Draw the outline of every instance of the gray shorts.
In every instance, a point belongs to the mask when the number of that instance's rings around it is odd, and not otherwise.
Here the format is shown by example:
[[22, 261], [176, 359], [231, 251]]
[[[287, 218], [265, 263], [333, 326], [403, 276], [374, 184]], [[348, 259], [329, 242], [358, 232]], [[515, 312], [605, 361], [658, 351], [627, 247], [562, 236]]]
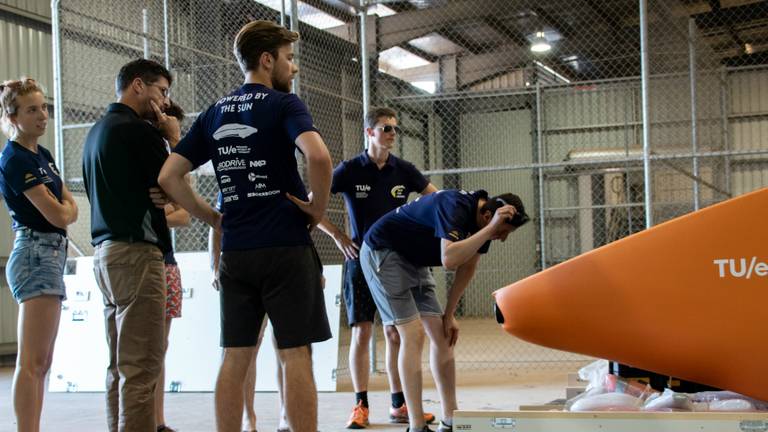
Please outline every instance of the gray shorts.
[[414, 265], [394, 251], [389, 249], [373, 250], [364, 242], [360, 252], [360, 260], [363, 272], [384, 325], [394, 325], [403, 324], [418, 319], [422, 316], [443, 316], [443, 310], [437, 299], [435, 291], [435, 282], [429, 268]]

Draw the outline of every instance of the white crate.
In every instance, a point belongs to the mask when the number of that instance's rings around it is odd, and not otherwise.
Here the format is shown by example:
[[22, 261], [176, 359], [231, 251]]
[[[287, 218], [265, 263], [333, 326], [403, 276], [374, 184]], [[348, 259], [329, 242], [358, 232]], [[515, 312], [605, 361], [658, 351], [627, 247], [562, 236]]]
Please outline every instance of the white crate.
[[751, 432], [768, 432], [768, 414], [760, 413], [664, 413], [632, 412], [599, 412], [589, 413], [530, 411], [526, 412], [516, 411], [455, 411], [454, 416], [454, 431], [459, 432], [624, 432]]

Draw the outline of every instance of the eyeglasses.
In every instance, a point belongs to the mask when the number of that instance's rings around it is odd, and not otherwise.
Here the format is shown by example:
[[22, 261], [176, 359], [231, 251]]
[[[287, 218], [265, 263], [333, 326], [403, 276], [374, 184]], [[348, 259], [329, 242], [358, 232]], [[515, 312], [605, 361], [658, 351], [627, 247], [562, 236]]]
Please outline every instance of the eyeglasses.
[[385, 125], [385, 126], [373, 128], [383, 131], [385, 133], [392, 133], [393, 131], [397, 134], [401, 134], [402, 130], [399, 126]]
[[164, 98], [169, 98], [170, 96], [170, 88], [166, 87], [163, 87], [154, 83], [150, 83], [144, 82], [148, 86], [153, 86], [158, 88]]

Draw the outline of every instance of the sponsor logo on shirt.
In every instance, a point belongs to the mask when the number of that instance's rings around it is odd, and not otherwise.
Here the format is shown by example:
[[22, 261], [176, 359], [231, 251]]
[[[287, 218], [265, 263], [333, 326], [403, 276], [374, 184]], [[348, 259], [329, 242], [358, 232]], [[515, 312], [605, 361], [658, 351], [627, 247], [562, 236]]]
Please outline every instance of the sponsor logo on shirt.
[[222, 175], [220, 178], [221, 184], [227, 184], [231, 182], [231, 177], [227, 175]]
[[229, 160], [225, 160], [218, 163], [216, 170], [217, 172], [221, 172], [235, 170], [242, 170], [246, 169], [246, 161], [243, 159], [231, 159]]
[[247, 195], [248, 198], [257, 197], [263, 197], [275, 195], [279, 194], [281, 192], [278, 190], [270, 190], [272, 191], [260, 192], [249, 192]]
[[256, 179], [268, 179], [268, 176], [266, 175], [261, 175], [250, 172], [247, 177], [248, 177], [248, 180], [252, 182], [256, 181]]
[[402, 199], [406, 198], [405, 193], [404, 195], [405, 190], [405, 186], [403, 185], [396, 185], [391, 189], [391, 193], [392, 197], [400, 199]]
[[239, 196], [237, 195], [231, 195], [223, 197], [223, 202], [226, 203], [239, 200]]
[[237, 123], [232, 123], [223, 125], [216, 130], [213, 134], [214, 140], [220, 140], [226, 138], [235, 137], [243, 139], [249, 136], [258, 132], [256, 128], [250, 126]]
[[253, 168], [262, 167], [266, 165], [268, 161], [264, 160], [257, 160], [255, 161], [249, 161], [249, 167]]
[[231, 186], [225, 187], [221, 189], [222, 194], [230, 194], [235, 192], [236, 190], [236, 186], [235, 185]]
[[256, 183], [255, 185], [255, 189], [257, 190], [262, 189], [266, 189], [266, 184], [262, 183]]

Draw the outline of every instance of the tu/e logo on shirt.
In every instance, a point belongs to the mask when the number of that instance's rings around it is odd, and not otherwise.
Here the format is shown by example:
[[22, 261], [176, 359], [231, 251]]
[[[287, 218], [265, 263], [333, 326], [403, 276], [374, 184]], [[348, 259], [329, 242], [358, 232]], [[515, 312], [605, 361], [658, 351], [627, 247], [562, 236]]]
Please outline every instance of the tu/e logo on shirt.
[[49, 162], [49, 164], [48, 164], [51, 171], [55, 174], [60, 177], [60, 173], [59, 172], [56, 168], [54, 164], [55, 163]]
[[391, 193], [392, 197], [400, 199], [402, 199], [406, 198], [405, 193], [405, 186], [401, 185], [396, 185], [391, 189]]
[[46, 171], [42, 168], [38, 168], [39, 172], [42, 177], [41, 176], [41, 181], [44, 183], [50, 183], [54, 181], [48, 176]]
[[225, 146], [218, 148], [218, 152], [219, 156], [225, 155], [242, 154], [248, 154], [251, 152], [251, 148], [247, 146]]
[[355, 197], [358, 198], [367, 198], [368, 194], [371, 190], [371, 186], [369, 185], [355, 185], [355, 190], [356, 192]]

